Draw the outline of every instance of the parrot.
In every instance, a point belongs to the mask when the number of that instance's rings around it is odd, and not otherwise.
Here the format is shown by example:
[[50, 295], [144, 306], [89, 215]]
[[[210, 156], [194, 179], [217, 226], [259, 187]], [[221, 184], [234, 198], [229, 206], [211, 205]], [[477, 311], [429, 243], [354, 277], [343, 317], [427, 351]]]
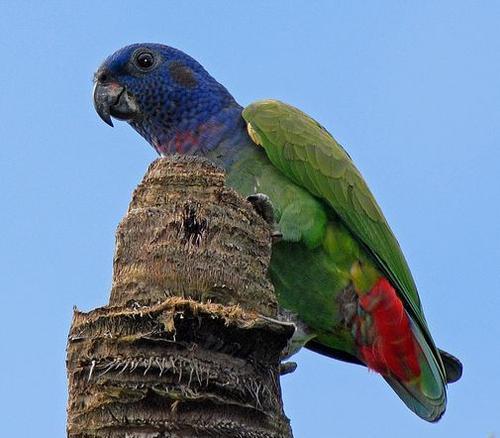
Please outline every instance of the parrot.
[[112, 118], [127, 122], [162, 156], [185, 154], [205, 157], [225, 169], [227, 184], [250, 201], [262, 216], [273, 223], [275, 228], [269, 272], [282, 313], [295, 321], [297, 328], [290, 350], [290, 355], [303, 347], [335, 359], [365, 366], [381, 375], [410, 409], [425, 421], [436, 422], [445, 412], [447, 400], [447, 384], [458, 380], [462, 374], [462, 363], [451, 354], [437, 348], [429, 331], [416, 285], [399, 244], [367, 184], [348, 153], [322, 125], [295, 107], [277, 100], [260, 100], [243, 108], [224, 86], [211, 76], [200, 63], [182, 51], [163, 44], [141, 43], [123, 47], [105, 59], [94, 75], [93, 101], [96, 112], [104, 122], [113, 127]]

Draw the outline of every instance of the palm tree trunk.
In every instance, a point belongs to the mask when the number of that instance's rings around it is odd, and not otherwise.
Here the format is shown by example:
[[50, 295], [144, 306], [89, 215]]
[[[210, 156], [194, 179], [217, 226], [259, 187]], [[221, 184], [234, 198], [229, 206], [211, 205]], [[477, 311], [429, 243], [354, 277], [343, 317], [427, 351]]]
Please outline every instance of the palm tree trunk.
[[224, 185], [224, 176], [220, 170], [204, 160], [186, 157], [172, 157], [155, 161], [134, 193], [129, 210], [117, 229], [112, 290], [109, 305], [86, 313], [75, 311], [68, 342], [67, 361], [69, 384], [68, 419], [68, 436], [72, 438], [97, 437], [157, 438], [162, 437], [213, 437], [292, 438], [291, 429], [283, 411], [279, 377], [280, 353], [293, 332], [293, 327], [276, 321], [277, 305], [273, 289], [266, 275], [271, 253], [270, 229], [248, 203]]

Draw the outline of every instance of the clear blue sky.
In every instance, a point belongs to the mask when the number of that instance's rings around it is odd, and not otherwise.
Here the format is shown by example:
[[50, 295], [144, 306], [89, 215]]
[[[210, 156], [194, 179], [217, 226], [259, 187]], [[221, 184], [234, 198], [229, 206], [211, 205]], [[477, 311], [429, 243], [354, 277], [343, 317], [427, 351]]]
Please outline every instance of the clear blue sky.
[[2, 436], [51, 438], [64, 435], [66, 394], [65, 347], [73, 304], [84, 310], [105, 304], [109, 292], [115, 227], [127, 208], [131, 192], [156, 154], [128, 125], [119, 122], [113, 130], [99, 120], [91, 105], [92, 74], [101, 61], [120, 46], [135, 42], [161, 42], [181, 48], [196, 58], [245, 105], [258, 98], [275, 97], [296, 105], [319, 120], [346, 146], [371, 186], [402, 245], [420, 289], [429, 324], [438, 343], [464, 360], [464, 379], [449, 388], [449, 410], [440, 423], [429, 425], [410, 413], [380, 377], [362, 368], [333, 361], [305, 351], [298, 355], [298, 372], [283, 379], [284, 404], [297, 438], [418, 437], [487, 437], [500, 434], [500, 175], [500, 2], [491, 1], [285, 1], [170, 1], [0, 2], [0, 142], [0, 241], [1, 315], [0, 372]]

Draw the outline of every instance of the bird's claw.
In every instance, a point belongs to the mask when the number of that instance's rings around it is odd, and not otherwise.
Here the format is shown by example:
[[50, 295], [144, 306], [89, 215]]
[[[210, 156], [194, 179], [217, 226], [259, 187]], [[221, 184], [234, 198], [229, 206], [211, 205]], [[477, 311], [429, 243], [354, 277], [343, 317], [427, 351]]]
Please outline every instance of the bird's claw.
[[283, 236], [281, 232], [277, 229], [275, 229], [271, 234], [271, 238], [273, 243], [277, 243], [281, 241]]
[[257, 213], [268, 223], [272, 226], [275, 222], [274, 217], [274, 208], [272, 203], [269, 197], [262, 193], [255, 193], [255, 194], [248, 196], [247, 199], [252, 205]]
[[274, 228], [271, 234], [272, 243], [276, 243], [282, 240], [282, 234], [277, 223], [275, 222], [274, 207], [269, 197], [262, 193], [255, 193], [255, 194], [248, 196], [247, 199], [252, 205], [257, 213], [269, 224]]
[[281, 376], [292, 373], [296, 370], [297, 366], [297, 363], [295, 362], [290, 361], [288, 362], [280, 363], [279, 370]]

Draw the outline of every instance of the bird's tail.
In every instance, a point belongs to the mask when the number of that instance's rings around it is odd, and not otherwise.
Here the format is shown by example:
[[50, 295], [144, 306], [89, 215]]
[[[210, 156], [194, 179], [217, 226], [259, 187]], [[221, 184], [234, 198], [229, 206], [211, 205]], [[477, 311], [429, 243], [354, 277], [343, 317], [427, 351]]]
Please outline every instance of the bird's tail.
[[445, 378], [440, 365], [436, 359], [435, 354], [430, 347], [416, 324], [412, 324], [412, 331], [415, 337], [417, 348], [418, 360], [420, 371], [418, 376], [408, 380], [404, 380], [391, 375], [384, 375], [385, 379], [407, 406], [420, 417], [430, 422], [437, 422], [445, 412], [447, 399]]
[[415, 323], [405, 309], [401, 300], [387, 279], [381, 278], [368, 293], [363, 294], [359, 299], [360, 312], [354, 327], [359, 348], [360, 357], [368, 367], [382, 374], [386, 380], [410, 409], [422, 418], [430, 422], [436, 422], [446, 410], [446, 383], [459, 379], [461, 372], [461, 365], [453, 356], [438, 351], [425, 336], [419, 324]]
[[408, 407], [420, 417], [430, 422], [437, 422], [445, 412], [447, 400], [446, 385], [448, 383], [454, 382], [460, 378], [462, 373], [462, 365], [454, 356], [441, 350], [438, 350], [439, 358], [436, 357], [436, 352], [429, 345], [417, 324], [411, 322], [411, 328], [416, 342], [420, 374], [416, 377], [406, 381], [391, 375], [385, 375], [384, 378]]

